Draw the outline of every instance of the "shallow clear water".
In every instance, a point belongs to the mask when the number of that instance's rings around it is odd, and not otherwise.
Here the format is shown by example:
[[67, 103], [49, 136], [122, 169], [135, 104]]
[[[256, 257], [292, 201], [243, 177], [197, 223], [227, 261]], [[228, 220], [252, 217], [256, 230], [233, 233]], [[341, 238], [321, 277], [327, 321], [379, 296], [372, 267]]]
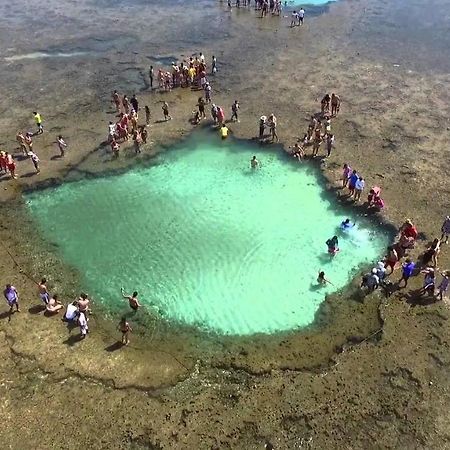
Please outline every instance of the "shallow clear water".
[[[359, 222], [349, 235], [340, 235], [341, 252], [331, 262], [324, 242], [336, 233], [336, 229], [346, 215], [329, 202], [315, 173], [308, 165], [290, 161], [277, 151], [231, 141], [223, 142], [213, 135], [196, 134], [176, 149], [163, 153], [154, 167], [137, 169], [121, 175], [75, 182], [31, 194], [27, 197], [29, 208], [46, 238], [58, 245], [65, 260], [78, 268], [85, 278], [86, 288], [94, 298], [100, 299], [114, 311], [125, 307], [120, 295], [121, 285], [128, 291], [137, 290], [142, 303], [156, 306], [163, 317], [220, 333], [245, 335], [259, 332], [268, 333], [306, 326], [312, 322], [315, 314], [326, 293], [343, 287], [361, 264], [377, 260], [387, 242], [383, 235], [370, 230], [368, 223]], [[318, 287], [315, 279], [322, 268], [335, 286]], [[261, 169], [251, 170], [249, 162], [255, 151], [261, 162]]]

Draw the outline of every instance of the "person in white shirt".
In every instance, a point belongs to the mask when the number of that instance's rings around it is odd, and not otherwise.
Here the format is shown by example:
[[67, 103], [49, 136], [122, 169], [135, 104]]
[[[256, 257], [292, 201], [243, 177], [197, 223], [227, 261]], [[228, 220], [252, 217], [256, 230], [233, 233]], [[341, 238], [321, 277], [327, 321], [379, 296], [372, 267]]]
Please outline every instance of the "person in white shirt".
[[365, 186], [365, 182], [363, 178], [361, 177], [359, 177], [357, 181], [356, 179], [355, 186], [355, 201], [359, 201]]
[[79, 302], [75, 301], [67, 305], [66, 311], [64, 315], [63, 320], [69, 322], [74, 322], [77, 320], [78, 314], [78, 303]]
[[305, 13], [305, 10], [302, 8], [301, 8], [298, 13], [298, 17], [299, 25], [303, 25]]
[[293, 11], [291, 17], [291, 28], [295, 26], [298, 19], [298, 15], [297, 11]]

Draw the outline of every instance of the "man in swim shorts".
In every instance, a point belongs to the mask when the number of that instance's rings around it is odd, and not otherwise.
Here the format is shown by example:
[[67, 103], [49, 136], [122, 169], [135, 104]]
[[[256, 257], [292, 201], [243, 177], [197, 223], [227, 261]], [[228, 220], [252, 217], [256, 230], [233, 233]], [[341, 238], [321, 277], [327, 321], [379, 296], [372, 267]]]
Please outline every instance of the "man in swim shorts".
[[135, 290], [132, 295], [126, 295], [123, 288], [121, 290], [122, 295], [124, 299], [128, 299], [129, 303], [129, 305], [133, 311], [137, 311], [140, 306], [141, 308], [141, 306], [137, 298], [138, 294], [137, 290], [136, 292]]
[[4, 292], [4, 296], [10, 308], [9, 313], [11, 314], [13, 311], [14, 305], [15, 307], [17, 312], [20, 312], [19, 305], [19, 297], [17, 289], [12, 285], [10, 284], [6, 284]]
[[254, 169], [258, 168], [259, 164], [259, 162], [256, 158], [256, 156], [253, 156], [250, 162], [252, 170], [253, 169]]
[[45, 307], [48, 303], [50, 298], [50, 295], [47, 289], [46, 282], [47, 282], [46, 278], [42, 278], [41, 281], [38, 286], [38, 290], [41, 301], [45, 304]]

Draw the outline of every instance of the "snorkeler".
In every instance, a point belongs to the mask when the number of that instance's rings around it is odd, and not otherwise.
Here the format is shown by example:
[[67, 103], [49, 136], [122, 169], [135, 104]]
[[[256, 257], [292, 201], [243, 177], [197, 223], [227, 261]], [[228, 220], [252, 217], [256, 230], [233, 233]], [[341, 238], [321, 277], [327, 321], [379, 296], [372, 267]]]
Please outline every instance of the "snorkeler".
[[338, 238], [337, 236], [333, 236], [333, 237], [327, 240], [326, 243], [326, 244], [328, 248], [328, 252], [331, 257], [334, 257], [340, 250], [338, 246]]

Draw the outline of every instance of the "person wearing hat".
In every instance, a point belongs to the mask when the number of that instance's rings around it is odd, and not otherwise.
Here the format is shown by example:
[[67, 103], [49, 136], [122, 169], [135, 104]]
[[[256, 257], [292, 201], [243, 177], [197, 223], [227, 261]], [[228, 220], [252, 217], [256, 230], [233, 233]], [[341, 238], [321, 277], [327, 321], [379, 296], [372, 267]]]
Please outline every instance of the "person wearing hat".
[[435, 286], [435, 272], [433, 268], [427, 268], [421, 271], [425, 276], [424, 279], [423, 286], [418, 293], [422, 295], [428, 292], [429, 296], [434, 294]]
[[367, 274], [362, 277], [361, 285], [361, 289], [362, 288], [367, 286], [368, 292], [372, 292], [379, 287], [380, 280], [377, 274], [377, 268], [373, 268], [371, 272]]
[[[441, 230], [442, 233], [441, 240], [442, 241], [445, 242], [445, 244], [449, 244], [448, 243], [450, 232], [450, 216], [446, 216], [446, 217], [442, 225]], [[444, 241], [444, 237], [445, 237], [445, 241]]]

